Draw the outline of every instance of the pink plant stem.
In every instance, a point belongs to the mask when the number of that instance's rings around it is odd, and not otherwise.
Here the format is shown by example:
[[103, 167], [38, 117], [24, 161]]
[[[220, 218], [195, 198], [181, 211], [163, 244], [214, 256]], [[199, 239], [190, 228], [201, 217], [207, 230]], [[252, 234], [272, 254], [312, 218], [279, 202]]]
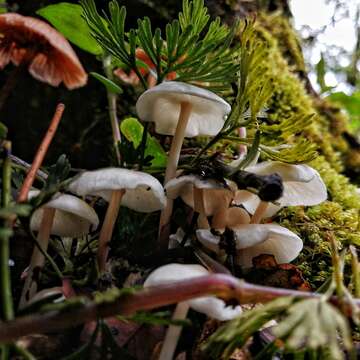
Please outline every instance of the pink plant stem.
[[[44, 265], [45, 259], [43, 254], [35, 245], [32, 255], [27, 276], [25, 280], [24, 286], [22, 292], [19, 304], [19, 308], [22, 309], [32, 298], [36, 294], [38, 286], [39, 276], [40, 272]], [[48, 245], [55, 216], [56, 209], [52, 208], [44, 208], [41, 222], [37, 237], [38, 244], [45, 253], [48, 249]]]
[[28, 193], [36, 177], [37, 172], [41, 165], [43, 161], [49, 147], [55, 134], [63, 114], [65, 108], [65, 104], [59, 103], [56, 108], [55, 112], [48, 129], [39, 147], [29, 171], [20, 190], [17, 201], [20, 203], [27, 200]]
[[[64, 329], [76, 326], [86, 322], [121, 314], [122, 315], [130, 315], [140, 310], [149, 310], [203, 296], [212, 295], [227, 299], [236, 299], [240, 304], [257, 303], [265, 303], [282, 296], [293, 296], [299, 298], [321, 298], [320, 294], [254, 285], [247, 283], [229, 275], [219, 274], [214, 274], [195, 278], [189, 279], [155, 287], [143, 289], [133, 294], [126, 295], [101, 303], [89, 302], [74, 308], [70, 308], [65, 311], [51, 311], [47, 313], [30, 315], [0, 324], [0, 343], [8, 343], [28, 334], [52, 332], [58, 332]], [[329, 299], [336, 306], [340, 306], [336, 296]], [[347, 314], [351, 314], [352, 310], [351, 305], [347, 305]], [[353, 302], [360, 308], [360, 299]]]

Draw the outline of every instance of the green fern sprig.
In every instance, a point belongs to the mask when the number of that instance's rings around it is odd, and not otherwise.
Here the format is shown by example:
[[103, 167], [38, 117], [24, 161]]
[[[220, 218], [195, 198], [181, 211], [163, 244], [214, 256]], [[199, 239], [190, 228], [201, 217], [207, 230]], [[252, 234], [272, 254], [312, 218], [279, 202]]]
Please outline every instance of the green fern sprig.
[[237, 52], [237, 47], [230, 47], [238, 28], [238, 22], [230, 28], [221, 24], [220, 19], [211, 21], [203, 0], [183, 0], [183, 11], [179, 14], [179, 18], [166, 25], [164, 38], [161, 30], [157, 28], [153, 31], [150, 19], [146, 17], [138, 21], [138, 27], [125, 32], [125, 26], [126, 12], [125, 7], [121, 7], [114, 1], [109, 2], [109, 15], [102, 16], [98, 13], [94, 0], [82, 0], [81, 4], [84, 9], [84, 16], [91, 30], [92, 35], [103, 49], [131, 69], [135, 71], [145, 88], [147, 83], [139, 71], [139, 63], [136, 59], [135, 52], [138, 46], [142, 48], [153, 63], [158, 83], [162, 82], [170, 73], [176, 73], [176, 80], [192, 83], [220, 92], [225, 90], [229, 91], [231, 81], [235, 81], [239, 65], [235, 60]]

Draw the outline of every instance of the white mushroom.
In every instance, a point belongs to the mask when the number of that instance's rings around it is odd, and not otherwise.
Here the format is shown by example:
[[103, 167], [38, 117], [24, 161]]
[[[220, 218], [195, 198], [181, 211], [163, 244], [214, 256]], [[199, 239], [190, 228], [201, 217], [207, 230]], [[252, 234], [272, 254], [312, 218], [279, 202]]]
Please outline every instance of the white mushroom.
[[[51, 229], [52, 234], [63, 237], [69, 237], [73, 238], [82, 236], [97, 228], [99, 223], [99, 219], [95, 211], [84, 201], [74, 196], [66, 194], [59, 195], [34, 212], [30, 220], [30, 226], [32, 231], [39, 231], [45, 210], [51, 208], [56, 209]], [[36, 196], [40, 192], [36, 190], [29, 191], [29, 198]]]
[[[210, 317], [222, 321], [230, 320], [240, 315], [242, 311], [240, 306], [233, 307], [227, 306], [223, 300], [209, 296], [192, 299], [178, 304], [174, 313], [173, 319], [181, 320], [186, 318], [189, 307]], [[165, 284], [171, 284], [177, 281], [199, 277], [208, 275], [210, 272], [200, 265], [186, 265], [173, 263], [158, 268], [149, 275], [144, 284], [144, 287], [150, 287]], [[181, 331], [181, 327], [175, 326], [170, 326], [167, 332], [159, 358], [159, 360], [172, 359]]]
[[81, 196], [89, 195], [100, 196], [109, 202], [103, 225], [100, 231], [98, 253], [98, 262], [100, 273], [105, 270], [108, 251], [108, 243], [110, 242], [115, 224], [119, 212], [120, 204], [136, 211], [147, 213], [163, 209], [166, 203], [163, 187], [157, 179], [146, 173], [132, 170], [117, 168], [106, 168], [106, 169], [84, 172], [69, 185], [69, 190]]
[[[99, 220], [95, 211], [84, 201], [74, 196], [66, 194], [56, 194], [54, 198], [34, 212], [30, 220], [30, 226], [32, 231], [38, 231], [37, 239], [39, 246], [45, 251], [47, 251], [50, 234], [54, 235], [68, 237], [79, 237], [89, 233], [90, 230], [95, 230], [99, 224]], [[27, 277], [26, 278], [20, 302], [20, 308], [24, 306], [35, 294], [37, 290], [37, 279], [34, 279], [34, 269], [41, 269], [44, 264], [44, 256], [36, 246], [32, 255]], [[39, 194], [39, 190], [32, 190], [27, 197], [32, 198]]]
[[230, 188], [225, 188], [223, 184], [211, 179], [203, 179], [195, 175], [184, 175], [169, 181], [165, 186], [166, 193], [169, 199], [174, 199], [180, 196], [185, 203], [199, 213], [198, 224], [198, 228], [209, 228], [207, 217], [213, 215], [223, 207], [228, 207], [235, 194], [236, 186], [234, 183], [230, 182], [226, 183]]
[[282, 207], [289, 206], [296, 206], [300, 205], [307, 206], [317, 205], [327, 199], [327, 192], [326, 187], [318, 172], [314, 169], [307, 165], [292, 165], [274, 161], [260, 163], [246, 168], [246, 171], [261, 175], [268, 175], [274, 173], [279, 174], [283, 181], [284, 190], [281, 198], [277, 201], [279, 205], [262, 202], [256, 195], [244, 190], [238, 191], [234, 200], [235, 203], [242, 204], [250, 213], [254, 215], [253, 223], [259, 223], [262, 218], [274, 216]]
[[[175, 176], [184, 137], [192, 137], [202, 135], [215, 136], [221, 129], [227, 115], [231, 110], [230, 105], [217, 95], [207, 90], [191, 85], [174, 81], [165, 82], [146, 91], [139, 98], [136, 105], [137, 112], [142, 121], [155, 122], [156, 131], [161, 134], [168, 135], [173, 135], [165, 176], [164, 185]], [[160, 234], [169, 221], [172, 211], [172, 201], [169, 201], [164, 211], [162, 212], [160, 222]]]
[[[234, 238], [236, 245], [237, 254], [236, 259], [237, 263], [243, 267], [248, 268], [252, 266], [252, 259], [257, 256], [263, 254], [268, 254], [273, 255], [278, 263], [289, 263], [297, 257], [302, 249], [303, 243], [301, 239], [295, 234], [289, 230], [276, 224], [241, 224], [232, 229], [234, 233]], [[200, 229], [196, 231], [198, 240], [206, 247], [218, 254], [222, 253], [220, 246], [220, 236], [216, 236], [208, 230]]]

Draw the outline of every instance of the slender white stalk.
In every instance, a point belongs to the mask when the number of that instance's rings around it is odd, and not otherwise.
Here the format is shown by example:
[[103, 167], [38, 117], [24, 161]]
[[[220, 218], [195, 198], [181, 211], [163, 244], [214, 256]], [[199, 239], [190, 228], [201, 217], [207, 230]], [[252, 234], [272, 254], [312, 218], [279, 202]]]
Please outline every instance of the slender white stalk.
[[[167, 331], [163, 344], [158, 360], [172, 360], [174, 355], [179, 338], [182, 330], [181, 326], [170, 325]], [[177, 305], [172, 318], [174, 320], [185, 320], [189, 309], [189, 306], [187, 302], [181, 302], [177, 304]]]
[[[119, 144], [121, 143], [121, 136], [118, 118], [117, 117], [117, 100], [118, 96], [114, 93], [110, 92], [107, 88], [108, 108], [109, 116], [111, 124], [115, 152], [117, 160], [118, 165], [122, 164], [121, 163], [121, 156], [119, 148]], [[114, 78], [112, 73], [111, 56], [107, 56], [103, 61], [104, 70], [107, 77], [111, 80], [115, 79]]]
[[179, 159], [182, 146], [185, 135], [185, 131], [189, 120], [192, 109], [192, 104], [188, 102], [182, 102], [180, 111], [179, 118], [174, 136], [171, 144], [167, 166], [165, 174], [165, 179], [164, 184], [175, 177]]
[[[192, 108], [192, 104], [188, 102], [182, 102], [178, 121], [175, 133], [171, 145], [167, 165], [165, 176], [164, 184], [175, 177], [179, 159], [182, 146], [185, 135], [185, 131], [189, 120]], [[168, 235], [166, 231], [172, 212], [173, 208], [173, 200], [167, 198], [167, 205], [161, 213], [159, 228], [159, 238], [160, 246], [167, 241]]]
[[203, 189], [200, 189], [194, 186], [193, 188], [194, 206], [194, 210], [198, 212], [199, 214], [197, 222], [198, 226], [198, 229], [209, 229], [210, 227], [205, 211], [204, 202]]
[[125, 190], [113, 190], [111, 196], [108, 207], [106, 212], [105, 217], [100, 233], [99, 238], [99, 242], [97, 256], [99, 270], [100, 274], [106, 270], [106, 264], [109, 248], [109, 243], [112, 237], [113, 230], [116, 222], [120, 207], [122, 198], [125, 193]]
[[[24, 307], [32, 297], [36, 294], [37, 290], [40, 271], [44, 265], [45, 259], [43, 255], [39, 249], [35, 245], [32, 255], [30, 263], [21, 296], [19, 306], [20, 309]], [[56, 210], [57, 209], [51, 208], [44, 208], [41, 222], [37, 237], [38, 245], [45, 251], [47, 251], [48, 245], [49, 240]]]
[[253, 215], [251, 219], [250, 224], [259, 224], [263, 217], [268, 207], [268, 202], [262, 201], [261, 201], [258, 206]]

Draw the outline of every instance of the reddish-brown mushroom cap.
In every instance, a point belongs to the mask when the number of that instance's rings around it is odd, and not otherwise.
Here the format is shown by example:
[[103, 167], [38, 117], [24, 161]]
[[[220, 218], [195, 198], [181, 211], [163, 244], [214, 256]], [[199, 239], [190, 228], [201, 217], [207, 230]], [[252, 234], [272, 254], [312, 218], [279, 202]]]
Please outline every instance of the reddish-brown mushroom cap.
[[27, 17], [17, 14], [10, 13], [0, 15], [0, 68], [6, 66], [10, 61], [17, 65], [28, 62], [29, 71], [34, 78], [54, 86], [58, 86], [63, 81], [68, 90], [86, 85], [87, 79], [87, 75], [76, 55], [69, 43], [61, 34], [44, 21], [31, 17]]

